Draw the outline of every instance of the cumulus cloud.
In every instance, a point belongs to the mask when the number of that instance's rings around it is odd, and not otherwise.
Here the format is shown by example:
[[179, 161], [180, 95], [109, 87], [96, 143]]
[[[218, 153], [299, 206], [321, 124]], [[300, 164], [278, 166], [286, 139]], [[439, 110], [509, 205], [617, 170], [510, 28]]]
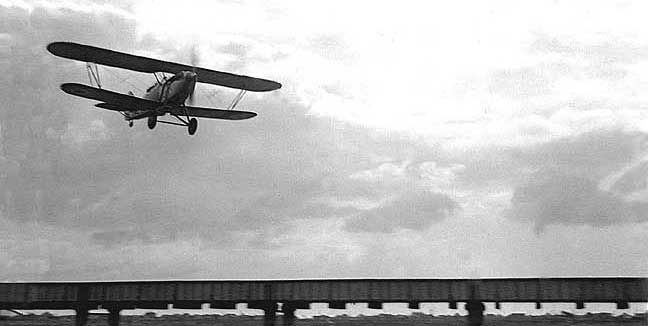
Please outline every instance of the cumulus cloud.
[[390, 233], [402, 230], [425, 230], [433, 223], [441, 221], [447, 217], [453, 216], [461, 207], [450, 194], [454, 191], [453, 183], [462, 168], [456, 165], [444, 166], [428, 161], [417, 162], [405, 161], [398, 164], [390, 162], [384, 163], [374, 168], [356, 172], [347, 179], [346, 184], [335, 193], [340, 200], [346, 200], [348, 206], [356, 208], [356, 212], [351, 212], [345, 222], [345, 229], [354, 232], [367, 232]]
[[[181, 58], [185, 54], [146, 36], [138, 37], [134, 21], [110, 12], [89, 13], [71, 8], [34, 8], [30, 10], [3, 7], [0, 11], [9, 36], [3, 39], [11, 54], [1, 64], [11, 84], [1, 90], [6, 105], [0, 111], [1, 137], [0, 162], [3, 168], [1, 213], [8, 241], [2, 248], [22, 247], [23, 251], [4, 249], [0, 257], [12, 267], [0, 275], [4, 279], [28, 278], [39, 279], [87, 278], [94, 274], [107, 278], [145, 278], [193, 274], [190, 270], [179, 271], [170, 267], [183, 252], [168, 251], [157, 272], [135, 260], [152, 261], [139, 247], [154, 251], [177, 244], [215, 246], [222, 248], [256, 248], [263, 251], [282, 246], [281, 240], [301, 221], [312, 219], [334, 219], [358, 214], [358, 208], [336, 207], [329, 198], [357, 198], [358, 192], [373, 201], [381, 201], [388, 192], [378, 179], [371, 184], [372, 194], [364, 181], [348, 177], [390, 161], [436, 156], [427, 145], [320, 116], [307, 115], [308, 108], [290, 91], [248, 97], [241, 104], [260, 113], [257, 118], [239, 123], [202, 120], [197, 136], [189, 138], [181, 128], [159, 128], [151, 132], [139, 123], [130, 130], [119, 115], [93, 108], [92, 102], [63, 94], [58, 87], [61, 82], [86, 81], [82, 64], [52, 56], [44, 48], [49, 42], [63, 40], [92, 44], [126, 52], [147, 53], [172, 60]], [[151, 80], [133, 73], [102, 69], [105, 87], [122, 91], [130, 90], [131, 84], [147, 85]], [[219, 67], [225, 70], [255, 63], [255, 56], [244, 55], [253, 49], [233, 42], [229, 47], [234, 59]], [[101, 272], [105, 265], [115, 263], [137, 266], [134, 271], [115, 270], [113, 274]], [[225, 48], [199, 48], [205, 56]], [[9, 236], [26, 229], [33, 229], [27, 237]], [[413, 224], [423, 227], [427, 224], [415, 215]], [[416, 199], [440, 202], [436, 195]], [[80, 244], [90, 252], [84, 253], [74, 248]], [[27, 267], [32, 268], [33, 274], [20, 274]], [[133, 259], [122, 257], [120, 251], [132, 254]], [[405, 201], [416, 193], [402, 193]], [[105, 262], [97, 257], [99, 252], [105, 252]], [[363, 229], [362, 221], [353, 224]], [[218, 95], [235, 95], [222, 91]], [[417, 207], [428, 208], [419, 202]]]
[[134, 183], [145, 179], [150, 183], [155, 183], [154, 178], [148, 178], [143, 166], [157, 167], [144, 163], [170, 161], [169, 155], [182, 155], [192, 144], [180, 138], [168, 135], [157, 136], [157, 140], [167, 145], [159, 150], [146, 152], [145, 143], [151, 144], [153, 137], [134, 130], [134, 134], [119, 132], [124, 125], [117, 117], [90, 110], [91, 103], [63, 95], [57, 87], [61, 82], [78, 81], [83, 72], [81, 65], [54, 57], [44, 50], [50, 41], [70, 40], [129, 49], [135, 44], [134, 23], [122, 17], [100, 12], [92, 15], [67, 9], [48, 9], [34, 8], [31, 12], [15, 8], [6, 8], [1, 11], [10, 36], [11, 54], [3, 65], [6, 69], [10, 87], [1, 89], [5, 104], [2, 110], [2, 160], [6, 173], [2, 188], [4, 196], [3, 212], [8, 218], [25, 221], [37, 221], [70, 226], [98, 226], [112, 223], [111, 217], [97, 216], [96, 212], [116, 199], [131, 195], [137, 192], [125, 193]]
[[539, 230], [550, 224], [581, 224], [601, 226], [645, 221], [648, 217], [645, 213], [648, 201], [637, 201], [624, 197], [623, 189], [637, 187], [628, 185], [626, 176], [641, 173], [641, 166], [630, 170], [615, 183], [610, 190], [604, 189], [603, 182], [612, 175], [632, 164], [635, 158], [645, 155], [645, 135], [637, 133], [627, 133], [617, 130], [601, 130], [540, 145], [530, 148], [516, 150], [513, 156], [521, 174], [516, 177], [514, 192], [511, 201], [511, 215], [516, 218], [532, 221]]
[[648, 162], [644, 161], [631, 168], [620, 176], [612, 185], [610, 190], [614, 192], [619, 193], [622, 195], [628, 195], [640, 191], [648, 189]]
[[610, 65], [622, 63], [631, 63], [644, 58], [648, 52], [648, 44], [639, 44], [629, 42], [623, 39], [601, 36], [597, 39], [586, 42], [567, 37], [560, 38], [551, 36], [544, 34], [539, 34], [530, 47], [532, 51], [547, 54], [563, 54], [575, 56], [588, 60], [594, 63], [605, 65]]
[[530, 66], [514, 69], [506, 69], [494, 71], [492, 74], [489, 89], [493, 93], [511, 97], [523, 99], [542, 95], [546, 95], [552, 91], [555, 81], [559, 78], [569, 74], [573, 68], [563, 63], [541, 63], [534, 66]]
[[[90, 101], [70, 97], [58, 91], [58, 83], [84, 78], [82, 66], [50, 55], [43, 49], [48, 42], [56, 40], [73, 40], [133, 52], [155, 49], [163, 53], [170, 52], [168, 47], [149, 38], [136, 39], [132, 20], [100, 12], [95, 18], [66, 9], [36, 9], [31, 10], [9, 9], [5, 12], [14, 43], [10, 65], [34, 68], [14, 70], [10, 76], [24, 88], [39, 92], [40, 102], [34, 102], [29, 92], [4, 91], [15, 107], [3, 109], [3, 157], [6, 168], [3, 213], [10, 219], [25, 222], [34, 221], [91, 232], [91, 240], [106, 246], [125, 245], [138, 241], [145, 243], [168, 242], [197, 236], [223, 245], [241, 242], [244, 234], [270, 237], [289, 226], [288, 221], [305, 218], [328, 218], [344, 211], [321, 202], [332, 193], [344, 198], [352, 188], [365, 187], [347, 176], [395, 157], [407, 156], [414, 152], [431, 153], [426, 147], [413, 144], [406, 139], [393, 139], [384, 134], [323, 117], [305, 115], [306, 109], [290, 92], [247, 98], [244, 105], [262, 110], [259, 117], [242, 123], [203, 121], [197, 137], [189, 137], [179, 128], [161, 128], [152, 132], [141, 128], [127, 129], [119, 117], [109, 112], [93, 111]], [[230, 49], [238, 58], [247, 48], [234, 42]], [[242, 55], [229, 68], [255, 59]], [[107, 85], [120, 81], [104, 70]], [[377, 180], [371, 187], [383, 194], [381, 182]], [[88, 32], [78, 36], [79, 23]], [[36, 33], [47, 26], [48, 34]], [[22, 22], [29, 22], [26, 29], [20, 29]], [[116, 28], [127, 37], [117, 37]]]
[[399, 195], [373, 209], [367, 210], [348, 219], [346, 223], [346, 229], [350, 231], [381, 232], [385, 233], [394, 232], [402, 229], [411, 230], [424, 230], [428, 228], [431, 223], [437, 222], [453, 214], [459, 209], [459, 205], [447, 195], [440, 193], [421, 190], [417, 191], [413, 190]]
[[540, 171], [529, 176], [528, 181], [516, 187], [511, 203], [512, 207], [511, 214], [515, 217], [532, 221], [537, 230], [542, 230], [545, 226], [553, 224], [562, 225], [574, 224], [598, 226], [604, 226], [644, 221], [648, 220], [648, 202], [639, 202], [627, 201], [613, 193], [600, 189], [597, 181], [557, 171]]
[[[591, 22], [627, 14], [612, 8], [592, 8], [599, 20], [583, 19], [574, 24], [574, 11], [525, 4], [523, 15], [491, 16], [491, 7], [457, 5], [430, 11], [413, 6], [401, 14], [406, 20], [393, 19], [393, 6], [383, 4], [357, 25], [357, 6], [337, 16], [336, 4], [311, 5], [244, 2], [202, 3], [218, 10], [199, 10], [205, 19], [169, 20], [180, 9], [177, 2], [91, 3], [37, 1], [21, 7], [1, 4], [0, 70], [10, 83], [0, 91], [5, 103], [0, 112], [0, 260], [10, 268], [0, 270], [0, 279], [89, 279], [225, 277], [293, 277], [466, 275], [474, 268], [488, 269], [489, 275], [531, 275], [536, 267], [543, 273], [583, 274], [583, 259], [576, 244], [569, 256], [546, 268], [520, 258], [533, 253], [549, 259], [557, 244], [602, 234], [625, 249], [640, 241], [621, 241], [610, 234], [644, 221], [645, 158], [642, 92], [643, 41], [611, 42], [609, 33], [591, 37]], [[61, 93], [59, 83], [87, 81], [83, 64], [52, 56], [44, 50], [47, 43], [59, 40], [75, 41], [173, 61], [187, 62], [193, 42], [204, 66], [278, 80], [285, 86], [278, 92], [246, 95], [240, 107], [260, 113], [255, 119], [238, 122], [201, 120], [197, 135], [189, 138], [184, 129], [161, 126], [151, 132], [140, 122], [130, 130], [118, 114], [92, 108], [92, 102]], [[123, 92], [145, 89], [154, 78], [131, 72], [102, 69], [105, 87]], [[202, 85], [198, 89], [198, 105], [225, 107], [236, 92]], [[532, 224], [539, 230], [549, 225], [563, 225], [538, 237], [524, 229]], [[621, 261], [631, 262], [645, 250], [634, 248]], [[323, 18], [322, 11], [335, 14], [335, 27]], [[638, 264], [622, 264], [635, 273], [646, 269]], [[438, 26], [452, 26], [453, 34], [441, 33]], [[554, 243], [556, 229], [565, 237]], [[500, 218], [507, 205], [510, 219]], [[223, 18], [212, 24], [214, 11]], [[570, 30], [576, 24], [587, 32]], [[606, 228], [578, 228], [585, 224]], [[644, 239], [636, 230], [632, 239]], [[595, 271], [616, 271], [610, 266]]]
[[607, 175], [629, 164], [635, 159], [644, 155], [648, 138], [643, 133], [628, 131], [618, 128], [612, 129], [601, 129], [577, 135], [562, 138], [542, 144], [524, 148], [512, 149], [509, 155], [513, 162], [537, 169], [548, 167], [555, 168], [570, 174], [586, 174], [595, 179], [601, 179]]

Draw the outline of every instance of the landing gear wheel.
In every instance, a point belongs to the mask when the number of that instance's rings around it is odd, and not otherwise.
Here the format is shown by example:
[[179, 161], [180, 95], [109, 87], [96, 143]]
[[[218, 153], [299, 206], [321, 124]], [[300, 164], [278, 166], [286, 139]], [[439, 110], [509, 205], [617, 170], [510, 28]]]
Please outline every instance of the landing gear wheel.
[[152, 130], [153, 129], [155, 128], [157, 121], [157, 116], [155, 115], [153, 116], [149, 116], [148, 119], [148, 128]]
[[133, 121], [129, 121], [128, 125], [130, 126], [128, 127], [133, 127], [134, 124]]
[[194, 135], [197, 129], [197, 119], [193, 118], [192, 117], [189, 121], [188, 126], [188, 131], [189, 135]]

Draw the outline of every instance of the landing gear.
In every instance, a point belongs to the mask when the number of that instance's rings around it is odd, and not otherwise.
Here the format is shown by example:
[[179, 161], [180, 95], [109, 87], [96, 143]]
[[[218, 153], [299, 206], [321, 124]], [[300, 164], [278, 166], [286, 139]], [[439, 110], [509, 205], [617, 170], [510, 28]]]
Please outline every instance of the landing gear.
[[[176, 118], [179, 122], [175, 122], [162, 120], [154, 120], [160, 123], [174, 125], [187, 127], [189, 135], [193, 135], [195, 134], [197, 130], [198, 122], [196, 118], [191, 118], [187, 116], [185, 121], [181, 116], [175, 114], [171, 114], [172, 116]], [[151, 123], [151, 119], [152, 119], [157, 117], [149, 117], [149, 128], [151, 128], [152, 130]]]
[[157, 123], [157, 115], [153, 115], [148, 117], [148, 128], [152, 130], [153, 129], [154, 129]]
[[134, 124], [133, 121], [129, 121], [128, 125], [130, 126], [128, 127], [133, 127]]
[[188, 125], [187, 123], [188, 129], [189, 136], [190, 135], [194, 135], [197, 129], [197, 123], [198, 125], [197, 119], [193, 118], [192, 117], [189, 121]]

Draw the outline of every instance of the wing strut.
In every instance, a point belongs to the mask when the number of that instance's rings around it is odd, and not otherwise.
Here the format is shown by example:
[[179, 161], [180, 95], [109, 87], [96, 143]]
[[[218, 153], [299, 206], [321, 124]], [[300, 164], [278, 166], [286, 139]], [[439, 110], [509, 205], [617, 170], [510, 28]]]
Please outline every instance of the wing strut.
[[241, 100], [245, 94], [246, 92], [246, 90], [241, 90], [234, 99], [228, 108], [228, 110], [233, 110], [236, 106]]
[[89, 79], [90, 84], [93, 85], [93, 80], [94, 80], [100, 90], [102, 87], [101, 82], [100, 80], [98, 67], [96, 63], [94, 63], [86, 62], [86, 67]]

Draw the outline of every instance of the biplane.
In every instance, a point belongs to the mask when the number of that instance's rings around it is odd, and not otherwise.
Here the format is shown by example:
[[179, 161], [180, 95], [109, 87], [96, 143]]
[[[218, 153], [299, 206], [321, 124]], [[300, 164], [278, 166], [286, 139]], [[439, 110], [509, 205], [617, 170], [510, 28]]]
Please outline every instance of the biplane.
[[[282, 85], [275, 81], [223, 72], [124, 53], [102, 48], [70, 42], [54, 42], [47, 45], [47, 50], [56, 56], [85, 62], [91, 86], [77, 83], [63, 83], [60, 89], [69, 94], [99, 101], [95, 106], [99, 108], [120, 112], [132, 128], [134, 120], [148, 118], [148, 128], [153, 130], [158, 122], [173, 125], [187, 127], [190, 135], [196, 134], [198, 118], [237, 120], [249, 119], [257, 115], [253, 112], [234, 110], [247, 91], [264, 92], [280, 89]], [[143, 97], [137, 97], [131, 92], [125, 94], [103, 89], [97, 64], [153, 74], [156, 82], [147, 89]], [[187, 98], [191, 104], [196, 83], [206, 83], [240, 90], [227, 109], [196, 107], [186, 104]], [[168, 114], [178, 121], [166, 121], [157, 119]], [[172, 75], [167, 78], [166, 73]]]

